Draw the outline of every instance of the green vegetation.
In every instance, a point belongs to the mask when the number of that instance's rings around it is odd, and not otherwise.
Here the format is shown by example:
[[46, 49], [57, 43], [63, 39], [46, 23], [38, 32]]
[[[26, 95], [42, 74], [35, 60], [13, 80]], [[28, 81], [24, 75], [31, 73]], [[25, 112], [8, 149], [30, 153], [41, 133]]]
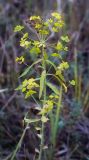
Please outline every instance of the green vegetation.
[[[39, 160], [37, 159], [46, 160], [89, 160], [89, 28], [89, 10], [88, 12], [89, 4], [89, 0], [41, 0], [27, 0], [29, 1], [21, 0], [1, 0], [0, 3], [0, 160]], [[56, 12], [55, 14], [54, 11], [58, 11], [61, 15]]]
[[[48, 40], [50, 36], [51, 32], [51, 31], [55, 33], [59, 33], [64, 26], [65, 25], [62, 17], [59, 13], [55, 12], [53, 13], [52, 13], [48, 19], [44, 20], [42, 17], [38, 16], [32, 16], [28, 19], [28, 23], [29, 23], [32, 30], [33, 30], [35, 39], [33, 39], [28, 32], [25, 32], [26, 28], [27, 27], [21, 26], [19, 25], [15, 27], [14, 32], [19, 32], [23, 35], [22, 36], [20, 40], [20, 46], [28, 50], [31, 55], [34, 54], [36, 57], [36, 61], [34, 61], [31, 65], [27, 67], [20, 77], [25, 77], [29, 72], [29, 76], [30, 75], [28, 79], [25, 78], [22, 82], [22, 84], [15, 90], [21, 90], [24, 94], [26, 99], [29, 98], [33, 98], [37, 104], [39, 103], [38, 109], [39, 111], [36, 118], [32, 119], [26, 116], [24, 120], [27, 125], [32, 124], [34, 125], [35, 132], [37, 133], [39, 140], [39, 144], [40, 142], [39, 148], [36, 149], [37, 153], [35, 157], [37, 158], [35, 159], [42, 160], [44, 156], [50, 160], [54, 159], [54, 153], [56, 145], [57, 134], [58, 130], [58, 125], [60, 118], [60, 112], [62, 107], [62, 101], [63, 93], [67, 93], [67, 86], [71, 85], [75, 85], [75, 81], [73, 80], [66, 80], [64, 73], [69, 69], [69, 65], [67, 61], [65, 61], [62, 55], [63, 50], [64, 52], [68, 51], [67, 44], [69, 40], [68, 36], [61, 36], [60, 40], [59, 40], [55, 43], [49, 42]], [[50, 124], [50, 131], [51, 129], [49, 146], [45, 144], [45, 128], [47, 124]], [[31, 75], [30, 70], [32, 69], [34, 70], [35, 65], [38, 65], [40, 71], [39, 72], [37, 76]], [[16, 58], [16, 62], [22, 64], [22, 63], [26, 64], [26, 60], [25, 56], [21, 56]], [[13, 160], [18, 149], [18, 147], [17, 147], [11, 160]], [[59, 85], [54, 85], [53, 80], [52, 82], [53, 78], [57, 83]], [[54, 63], [56, 58], [58, 60], [58, 64]], [[49, 54], [48, 51], [50, 48], [51, 52]], [[47, 148], [49, 148], [49, 151], [47, 151]], [[20, 143], [21, 145], [21, 140]]]

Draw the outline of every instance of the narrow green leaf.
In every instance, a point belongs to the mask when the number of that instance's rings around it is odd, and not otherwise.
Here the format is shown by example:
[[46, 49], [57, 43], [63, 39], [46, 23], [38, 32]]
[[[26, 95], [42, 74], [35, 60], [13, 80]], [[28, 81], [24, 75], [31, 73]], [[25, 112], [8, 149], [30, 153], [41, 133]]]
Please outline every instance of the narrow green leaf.
[[59, 95], [59, 89], [53, 84], [49, 82], [47, 82], [47, 86], [55, 93], [58, 95]]
[[42, 134], [37, 134], [38, 138], [42, 139]]
[[46, 71], [44, 70], [41, 75], [40, 80], [40, 87], [39, 96], [39, 100], [41, 98], [44, 87], [44, 84], [46, 76]]
[[59, 53], [52, 53], [51, 56], [55, 57], [59, 57]]
[[47, 63], [52, 65], [56, 71], [56, 66], [52, 61], [48, 60], [46, 60]]
[[75, 80], [70, 80], [72, 81], [69, 81], [71, 85], [75, 86]]
[[30, 119], [24, 118], [24, 121], [27, 123], [34, 123], [40, 121], [40, 119]]
[[56, 78], [64, 88], [65, 90], [66, 93], [67, 91], [67, 87], [64, 81], [59, 77], [53, 74], [47, 74], [48, 76], [52, 76]]
[[25, 70], [20, 76], [19, 78], [20, 78], [26, 75], [34, 65], [40, 62], [41, 62], [42, 59], [40, 59], [35, 62], [30, 66], [26, 69]]
[[18, 25], [14, 28], [14, 32], [18, 32], [24, 29], [24, 26]]

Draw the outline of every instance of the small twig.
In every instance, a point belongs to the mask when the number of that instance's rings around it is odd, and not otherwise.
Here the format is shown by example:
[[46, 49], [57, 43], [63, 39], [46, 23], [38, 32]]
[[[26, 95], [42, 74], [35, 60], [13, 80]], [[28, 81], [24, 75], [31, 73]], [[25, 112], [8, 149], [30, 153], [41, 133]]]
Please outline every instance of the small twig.
[[6, 104], [2, 107], [2, 111], [6, 109], [6, 108], [9, 104], [15, 97], [16, 95], [16, 91], [8, 100]]

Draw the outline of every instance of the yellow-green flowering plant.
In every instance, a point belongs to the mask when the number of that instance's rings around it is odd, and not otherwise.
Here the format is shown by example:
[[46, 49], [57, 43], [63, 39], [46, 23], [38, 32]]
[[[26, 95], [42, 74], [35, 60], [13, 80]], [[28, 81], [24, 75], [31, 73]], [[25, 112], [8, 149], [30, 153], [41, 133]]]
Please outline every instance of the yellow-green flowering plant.
[[[25, 78], [21, 85], [16, 90], [20, 89], [24, 94], [26, 99], [27, 98], [34, 97], [35, 100], [35, 95], [38, 96], [40, 103], [38, 118], [34, 119], [27, 119], [25, 116], [25, 122], [29, 124], [32, 123], [37, 123], [38, 125], [35, 129], [41, 128], [40, 129], [40, 134], [38, 135], [40, 139], [40, 146], [38, 149], [39, 154], [38, 159], [38, 160], [42, 160], [42, 155], [47, 151], [43, 150], [45, 149], [45, 145], [44, 132], [46, 123], [50, 123], [51, 129], [50, 142], [50, 146], [46, 146], [51, 148], [50, 155], [49, 154], [50, 160], [52, 160], [56, 143], [56, 139], [58, 127], [60, 112], [62, 104], [62, 98], [63, 92], [67, 92], [67, 87], [68, 83], [65, 78], [64, 73], [69, 67], [69, 66], [68, 62], [63, 59], [62, 56], [62, 52], [64, 51], [68, 51], [67, 44], [69, 40], [68, 36], [61, 36], [57, 43], [53, 43], [49, 40], [51, 32], [55, 32], [59, 33], [64, 26], [64, 22], [62, 17], [59, 13], [55, 12], [53, 13], [52, 13], [48, 19], [44, 20], [42, 17], [38, 16], [32, 16], [29, 18], [26, 26], [21, 26], [19, 25], [15, 27], [14, 31], [17, 32], [21, 32], [22, 36], [20, 40], [20, 46], [24, 48], [29, 51], [30, 54], [32, 54], [36, 55], [37, 59], [37, 60], [33, 62], [30, 66], [27, 67], [20, 77], [25, 77], [29, 73], [31, 69], [35, 69], [35, 65], [39, 64], [40, 70], [40, 76], [38, 73], [38, 77], [33, 78], [30, 74], [29, 79]], [[21, 63], [19, 64], [26, 62], [25, 56], [21, 56], [16, 58], [16, 62]], [[30, 32], [24, 32], [26, 27], [33, 33], [35, 38], [31, 37], [33, 36], [28, 33]], [[56, 80], [58, 85], [54, 85], [52, 81], [52, 78]], [[54, 59], [58, 59], [58, 64], [55, 63]], [[74, 81], [72, 80], [73, 81], [69, 81], [69, 83], [74, 85]], [[47, 92], [47, 88], [49, 88], [51, 92]]]

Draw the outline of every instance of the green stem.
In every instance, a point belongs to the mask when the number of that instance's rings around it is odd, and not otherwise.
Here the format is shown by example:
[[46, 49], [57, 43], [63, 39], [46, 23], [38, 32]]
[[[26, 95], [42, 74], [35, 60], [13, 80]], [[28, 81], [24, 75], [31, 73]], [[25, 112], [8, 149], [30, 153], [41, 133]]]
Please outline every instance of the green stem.
[[39, 160], [41, 160], [42, 156], [42, 152], [44, 143], [44, 123], [42, 122], [41, 137], [41, 141], [40, 148], [39, 156]]
[[26, 127], [27, 128], [25, 128], [21, 137], [16, 147], [15, 151], [14, 151], [12, 156], [11, 159], [11, 160], [15, 160], [14, 159], [16, 155], [16, 154], [21, 146], [23, 139], [27, 129], [28, 129], [28, 123]]
[[[56, 112], [54, 125], [53, 129], [50, 131], [52, 131], [52, 135], [51, 140], [52, 145], [49, 157], [50, 160], [53, 160], [54, 158], [54, 151], [56, 143], [56, 139], [57, 135], [58, 125], [60, 113], [60, 109], [62, 98], [62, 85], [60, 89], [59, 99], [57, 104], [57, 108]], [[50, 120], [53, 122], [54, 120], [54, 119]], [[53, 123], [51, 124], [53, 125]], [[52, 118], [52, 117], [51, 116], [51, 118]]]
[[56, 143], [56, 139], [58, 127], [59, 118], [60, 114], [60, 109], [62, 98], [62, 87], [61, 85], [59, 98], [57, 106], [56, 114], [55, 118], [56, 117], [54, 126], [53, 139], [53, 148], [55, 148]]
[[77, 51], [75, 47], [74, 53], [75, 65], [74, 71], [75, 73], [75, 85], [76, 83], [75, 88], [75, 95], [77, 101], [78, 93], [78, 68], [77, 55]]
[[54, 152], [52, 144], [53, 144], [53, 138], [54, 126], [54, 116], [52, 112], [52, 110], [49, 116], [50, 116], [50, 121], [51, 125], [50, 123], [51, 127], [51, 134], [50, 141], [51, 143], [49, 155], [49, 160], [52, 160], [53, 158], [53, 152]]
[[[44, 143], [44, 122], [42, 122], [41, 135], [41, 140], [40, 149], [39, 156], [38, 160], [42, 160], [42, 154]], [[44, 106], [46, 99], [46, 76], [45, 79], [44, 84], [43, 97], [43, 106]], [[46, 72], [46, 62], [44, 56], [44, 48], [42, 47], [43, 61], [42, 66]], [[43, 116], [44, 116], [44, 115], [43, 114]]]
[[78, 102], [82, 101], [81, 100], [82, 93], [81, 90], [82, 78], [82, 74], [81, 72], [78, 80]]

